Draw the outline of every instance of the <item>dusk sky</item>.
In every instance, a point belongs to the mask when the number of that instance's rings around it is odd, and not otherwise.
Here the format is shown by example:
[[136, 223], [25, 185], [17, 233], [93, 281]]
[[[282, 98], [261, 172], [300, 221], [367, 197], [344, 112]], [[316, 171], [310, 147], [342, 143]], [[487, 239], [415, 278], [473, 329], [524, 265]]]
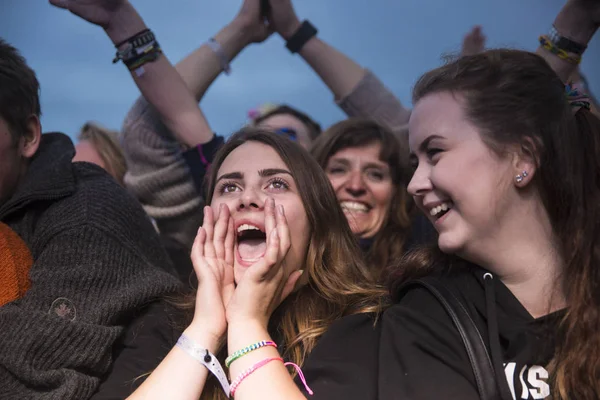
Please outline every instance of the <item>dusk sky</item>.
[[[539, 35], [547, 32], [563, 3], [558, 0], [452, 0], [299, 0], [294, 3], [301, 19], [308, 18], [319, 30], [319, 36], [374, 72], [405, 104], [410, 105], [410, 92], [419, 75], [443, 63], [442, 55], [458, 51], [463, 35], [475, 24], [482, 25], [490, 47], [506, 47], [535, 50]], [[64, 10], [56, 9], [43, 0], [0, 0], [0, 36], [19, 49], [37, 73], [42, 86], [43, 131], [62, 131], [74, 137], [82, 124], [91, 119], [114, 129], [120, 129], [123, 118], [139, 93], [123, 64], [111, 64], [115, 49], [103, 31]], [[333, 102], [333, 96], [301, 58], [290, 54], [279, 36], [273, 35], [266, 43], [247, 48], [232, 64], [232, 75], [220, 76], [202, 101], [201, 105], [212, 127], [220, 134], [227, 135], [239, 128], [246, 122], [247, 111], [266, 102], [285, 102], [305, 111], [326, 127], [345, 117]], [[155, 34], [170, 60], [176, 62], [213, 35], [233, 18], [242, 2], [238, 0], [218, 0], [210, 2], [203, 0], [134, 0], [133, 3]], [[586, 52], [582, 67], [596, 96], [600, 96], [600, 38], [598, 33]]]

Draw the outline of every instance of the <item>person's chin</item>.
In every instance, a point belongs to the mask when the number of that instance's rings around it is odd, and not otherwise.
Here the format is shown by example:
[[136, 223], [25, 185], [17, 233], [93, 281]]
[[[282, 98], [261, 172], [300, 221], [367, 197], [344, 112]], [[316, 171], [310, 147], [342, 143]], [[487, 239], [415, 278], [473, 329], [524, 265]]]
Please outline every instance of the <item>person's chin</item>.
[[438, 246], [443, 253], [450, 254], [454, 254], [460, 251], [462, 247], [462, 241], [457, 235], [450, 232], [445, 232], [438, 235]]

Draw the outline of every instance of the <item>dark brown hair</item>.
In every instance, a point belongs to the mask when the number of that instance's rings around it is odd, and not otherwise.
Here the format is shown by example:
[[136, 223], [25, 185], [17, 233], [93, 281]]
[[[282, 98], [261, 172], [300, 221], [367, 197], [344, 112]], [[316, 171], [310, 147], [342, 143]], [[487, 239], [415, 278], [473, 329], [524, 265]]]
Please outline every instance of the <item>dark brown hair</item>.
[[87, 122], [81, 129], [78, 138], [79, 141], [89, 141], [98, 153], [105, 165], [107, 171], [120, 185], [125, 186], [123, 181], [127, 168], [125, 157], [118, 141], [118, 133], [114, 131], [105, 128], [93, 122]]
[[[364, 312], [379, 312], [387, 302], [386, 291], [374, 284], [367, 269], [362, 262], [358, 247], [325, 173], [305, 149], [282, 136], [255, 128], [245, 128], [229, 139], [216, 155], [207, 177], [206, 190], [206, 203], [211, 204], [219, 167], [232, 151], [248, 142], [256, 142], [264, 144], [275, 150], [292, 173], [309, 222], [311, 233], [304, 270], [308, 277], [308, 284], [288, 297], [276, 310], [270, 321], [270, 330], [273, 335], [282, 339], [283, 357], [301, 365], [320, 337], [334, 321], [344, 316]], [[213, 385], [204, 392], [202, 398], [226, 399], [220, 389]]]
[[286, 104], [282, 104], [260, 115], [253, 120], [253, 124], [257, 125], [272, 116], [282, 114], [286, 115], [290, 115], [301, 121], [306, 127], [308, 131], [310, 139], [313, 140], [317, 138], [322, 131], [321, 126], [306, 114]]
[[[600, 276], [600, 121], [584, 108], [574, 115], [564, 93], [564, 84], [542, 57], [531, 53], [513, 50], [491, 50], [472, 56], [468, 56], [429, 72], [420, 78], [413, 92], [414, 103], [433, 93], [450, 92], [461, 96], [466, 115], [480, 129], [483, 139], [492, 149], [501, 153], [509, 147], [517, 145], [536, 158], [537, 169], [532, 183], [538, 191], [551, 222], [558, 244], [558, 251], [565, 263], [560, 282], [568, 303], [568, 309], [557, 331], [557, 345], [553, 360], [550, 362], [552, 397], [556, 399], [600, 399]], [[434, 263], [444, 260], [447, 266], [460, 261], [456, 257], [443, 255], [437, 250], [413, 253], [405, 261], [393, 288], [410, 278], [429, 273]]]
[[40, 117], [41, 113], [39, 98], [39, 83], [33, 70], [27, 65], [26, 60], [18, 53], [20, 52], [0, 38], [0, 115], [7, 123], [12, 136], [15, 141], [25, 134], [27, 128], [26, 124], [29, 117], [33, 115]]
[[397, 261], [403, 253], [411, 222], [410, 215], [413, 203], [406, 190], [408, 179], [408, 170], [405, 155], [399, 141], [394, 134], [385, 128], [370, 120], [353, 118], [339, 122], [328, 129], [312, 144], [311, 153], [325, 171], [329, 159], [339, 151], [348, 148], [356, 148], [376, 143], [381, 143], [380, 160], [388, 165], [390, 170], [394, 191], [387, 217], [379, 232], [375, 235], [373, 244], [365, 256], [365, 260], [368, 267], [374, 270], [375, 276], [379, 276], [390, 264]]

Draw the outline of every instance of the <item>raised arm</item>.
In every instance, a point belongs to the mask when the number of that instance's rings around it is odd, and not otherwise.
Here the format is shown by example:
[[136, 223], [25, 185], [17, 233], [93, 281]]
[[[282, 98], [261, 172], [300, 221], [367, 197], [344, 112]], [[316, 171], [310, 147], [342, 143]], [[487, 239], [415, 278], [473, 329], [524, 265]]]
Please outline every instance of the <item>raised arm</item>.
[[[180, 142], [188, 146], [209, 141], [213, 135], [212, 131], [194, 99], [190, 94], [184, 82], [164, 54], [159, 54], [156, 59], [143, 65], [143, 69], [136, 69], [132, 71], [132, 77], [146, 100], [155, 107], [165, 125], [178, 138]], [[72, 0], [49, 0], [53, 5], [70, 10], [71, 12], [92, 23], [101, 26], [119, 51], [126, 49], [130, 40], [148, 27], [132, 5], [126, 0], [116, 0], [110, 1], [92, 0], [84, 2]]]
[[200, 101], [209, 87], [220, 74], [227, 69], [229, 65], [248, 45], [266, 40], [272, 33], [261, 15], [260, 0], [244, 0], [243, 5], [233, 20], [219, 31], [213, 38], [192, 52], [176, 65], [177, 70], [198, 102]]
[[[559, 35], [571, 41], [584, 47], [587, 46], [600, 24], [600, 1], [596, 0], [568, 0], [557, 16], [553, 24], [558, 34]], [[537, 53], [545, 59], [564, 82], [568, 82], [577, 71], [578, 63], [567, 60], [541, 46], [537, 49]], [[567, 51], [567, 55], [576, 58], [582, 54]]]
[[[329, 88], [332, 92], [337, 103], [349, 117], [360, 117], [372, 119], [392, 130], [400, 136], [404, 135], [410, 113], [382, 82], [369, 71], [315, 35], [304, 44], [298, 52]], [[293, 8], [291, 0], [270, 0], [271, 8], [269, 19], [274, 29], [287, 41], [298, 31], [301, 23]]]

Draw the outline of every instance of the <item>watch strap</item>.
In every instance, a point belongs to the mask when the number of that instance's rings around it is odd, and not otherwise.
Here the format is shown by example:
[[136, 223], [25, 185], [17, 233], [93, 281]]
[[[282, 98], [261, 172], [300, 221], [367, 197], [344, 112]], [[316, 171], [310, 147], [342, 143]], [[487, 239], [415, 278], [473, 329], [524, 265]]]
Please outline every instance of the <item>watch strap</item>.
[[291, 53], [295, 53], [299, 52], [306, 43], [314, 36], [319, 32], [308, 20], [305, 20], [292, 36], [289, 39], [286, 44], [286, 46]]

